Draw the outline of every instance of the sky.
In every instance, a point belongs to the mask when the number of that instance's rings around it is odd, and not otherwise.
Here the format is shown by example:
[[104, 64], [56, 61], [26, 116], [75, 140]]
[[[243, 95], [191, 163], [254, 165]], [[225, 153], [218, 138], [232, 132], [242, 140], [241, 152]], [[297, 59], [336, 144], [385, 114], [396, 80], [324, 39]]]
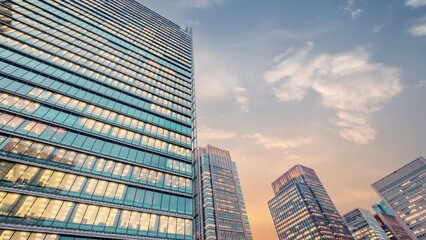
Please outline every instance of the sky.
[[141, 3], [183, 27], [189, 26], [193, 28], [194, 59], [196, 88], [198, 145], [203, 146], [210, 144], [230, 151], [232, 158], [237, 164], [252, 232], [255, 239], [278, 239], [267, 204], [273, 196], [271, 183], [295, 164], [302, 164], [315, 170], [339, 211], [342, 215], [357, 207], [369, 208], [380, 199], [370, 185], [398, 168], [420, 156], [426, 156], [426, 0], [261, 0], [140, 0]]

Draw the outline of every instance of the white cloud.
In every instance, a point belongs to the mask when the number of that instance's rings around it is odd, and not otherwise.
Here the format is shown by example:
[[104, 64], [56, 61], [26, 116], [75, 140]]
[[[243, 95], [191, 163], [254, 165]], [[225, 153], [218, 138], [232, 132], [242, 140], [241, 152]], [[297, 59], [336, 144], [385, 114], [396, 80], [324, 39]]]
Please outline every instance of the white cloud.
[[424, 23], [421, 23], [411, 27], [409, 30], [410, 33], [414, 36], [426, 36], [426, 22], [422, 22]]
[[195, 73], [196, 82], [197, 98], [199, 99], [211, 101], [224, 101], [232, 99], [237, 103], [242, 113], [246, 113], [249, 112], [249, 103], [248, 90], [240, 85], [240, 70], [233, 60], [227, 55], [207, 45], [204, 45], [197, 48], [195, 52], [196, 66], [196, 75]]
[[247, 95], [247, 89], [242, 87], [236, 87], [234, 91], [235, 91], [235, 99], [240, 106], [240, 109], [242, 113], [248, 113], [249, 111], [249, 99]]
[[380, 109], [382, 105], [400, 92], [402, 88], [399, 78], [400, 72], [398, 68], [385, 66], [381, 63], [370, 62], [370, 54], [367, 50], [360, 48], [344, 53], [333, 55], [323, 54], [317, 55], [311, 54], [314, 43], [308, 42], [306, 47], [295, 52], [274, 66], [264, 74], [264, 81], [271, 85], [277, 99], [284, 102], [291, 101], [299, 101], [303, 100], [309, 89], [313, 89], [321, 95], [323, 105], [336, 111], [337, 119], [333, 122], [338, 128], [339, 134], [345, 139], [361, 144], [366, 144], [376, 137], [376, 131], [369, 125], [368, 121], [372, 114]]
[[378, 33], [383, 29], [384, 25], [382, 24], [380, 25], [376, 25], [373, 27], [373, 31], [374, 33]]
[[360, 8], [355, 8], [354, 5], [355, 0], [347, 0], [346, 3], [346, 4], [343, 9], [345, 14], [349, 14], [351, 17], [351, 19], [357, 19], [360, 15], [362, 13], [362, 9]]
[[245, 138], [254, 139], [256, 143], [263, 146], [268, 149], [272, 148], [291, 149], [301, 147], [307, 145], [312, 144], [313, 136], [311, 136], [303, 138], [291, 139], [285, 140], [278, 138], [265, 136], [260, 133], [254, 133], [256, 134], [248, 135], [244, 135], [243, 137]]
[[179, 0], [179, 2], [187, 6], [202, 8], [208, 7], [216, 5], [222, 5], [224, 2], [224, 0]]
[[406, 3], [406, 5], [412, 7], [416, 8], [418, 7], [425, 6], [426, 4], [426, 0], [407, 0]]
[[200, 139], [207, 140], [223, 140], [232, 139], [236, 137], [237, 137], [237, 133], [230, 131], [224, 131], [226, 130], [212, 128], [204, 125], [200, 126], [197, 132], [197, 134]]
[[196, 48], [195, 55], [196, 53], [195, 59], [197, 59], [195, 70], [196, 72], [195, 76], [197, 84], [196, 86], [197, 92], [197, 98], [200, 98], [210, 100], [222, 100], [227, 98], [232, 95], [233, 92], [237, 85], [239, 77], [235, 67], [233, 67], [232, 62], [227, 55], [223, 54], [216, 50], [208, 46], [201, 46]]
[[[291, 100], [300, 101], [303, 99], [310, 84], [310, 73], [304, 71], [299, 67], [304, 64], [309, 64], [305, 60], [308, 56], [313, 46], [313, 42], [307, 42], [307, 48], [300, 50], [292, 55], [289, 56], [280, 62], [270, 70], [264, 74], [264, 79], [267, 83], [272, 84], [280, 83], [280, 87], [274, 89], [275, 94], [277, 98], [281, 101], [293, 101]], [[299, 70], [297, 78], [289, 78]], [[281, 80], [286, 80], [284, 82]]]
[[319, 24], [314, 26], [310, 26], [306, 28], [293, 30], [285, 29], [274, 29], [268, 32], [266, 36], [275, 37], [281, 37], [292, 40], [306, 40], [314, 38], [321, 35], [326, 34], [333, 31], [340, 25], [332, 22], [328, 22], [325, 24]]
[[423, 81], [419, 81], [416, 85], [416, 87], [421, 88], [426, 87], [426, 80], [421, 80]]

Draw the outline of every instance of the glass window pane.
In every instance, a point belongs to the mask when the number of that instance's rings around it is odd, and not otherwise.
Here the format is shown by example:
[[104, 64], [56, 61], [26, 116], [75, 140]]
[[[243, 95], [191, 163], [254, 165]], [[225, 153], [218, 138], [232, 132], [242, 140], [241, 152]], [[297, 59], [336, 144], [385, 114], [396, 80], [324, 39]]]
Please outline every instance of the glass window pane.
[[89, 207], [88, 205], [86, 212], [85, 212], [82, 220], [82, 224], [94, 225], [93, 224], [94, 222], [98, 211], [99, 209], [99, 207], [94, 205], [90, 205]]
[[127, 229], [129, 223], [129, 219], [131, 214], [131, 212], [127, 210], [123, 210], [121, 216], [119, 226], [120, 228]]
[[150, 214], [144, 213], [142, 213], [141, 217], [140, 226], [139, 230], [144, 231], [148, 231], [149, 228]]
[[72, 222], [75, 223], [81, 223], [82, 220], [86, 210], [88, 206], [85, 204], [79, 204], [81, 203], [77, 204], [74, 210], [74, 217], [72, 218]]

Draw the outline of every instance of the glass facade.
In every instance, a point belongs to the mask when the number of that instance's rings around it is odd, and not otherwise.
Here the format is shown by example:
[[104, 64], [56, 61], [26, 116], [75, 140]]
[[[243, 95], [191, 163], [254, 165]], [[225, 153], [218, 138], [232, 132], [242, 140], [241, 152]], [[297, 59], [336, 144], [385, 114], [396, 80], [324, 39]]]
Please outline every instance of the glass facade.
[[371, 185], [382, 199], [392, 210], [396, 218], [410, 235], [412, 239], [426, 240], [426, 188], [426, 159], [420, 157], [404, 166]]
[[387, 235], [387, 239], [394, 240], [413, 240], [410, 236], [401, 225], [393, 215], [389, 215], [385, 213], [381, 212], [378, 212], [374, 217], [378, 223]]
[[45, 0], [0, 0], [0, 239], [147, 239], [151, 238], [172, 239], [193, 239], [193, 172], [192, 159], [194, 142], [195, 114], [192, 45], [191, 29], [183, 29], [134, 0]]
[[296, 165], [271, 184], [276, 196], [268, 202], [269, 207], [278, 236], [280, 240], [326, 239], [352, 240], [353, 238], [349, 230], [324, 188], [314, 170], [300, 165]]
[[22, 240], [26, 239], [31, 240], [100, 240], [100, 238], [77, 237], [72, 237], [74, 236], [56, 234], [37, 232], [22, 231], [10, 230], [0, 230], [0, 239], [5, 240]]
[[195, 182], [197, 190], [195, 200], [195, 204], [197, 208], [195, 220], [197, 225], [196, 229], [197, 233], [196, 235], [197, 239], [214, 240], [212, 239], [227, 240], [252, 240], [252, 237], [239, 179], [235, 162], [231, 161], [230, 152], [209, 145], [206, 147], [197, 149], [195, 164], [197, 173]]
[[375, 219], [371, 212], [367, 210], [358, 208], [351, 211], [343, 216], [349, 228], [350, 229], [355, 240], [362, 240], [366, 239], [373, 240], [387, 240], [388, 238], [386, 234]]
[[394, 216], [394, 214], [390, 207], [383, 201], [380, 201], [380, 203], [374, 204], [373, 203], [372, 207], [376, 213], [383, 212], [381, 213], [385, 213], [385, 214]]

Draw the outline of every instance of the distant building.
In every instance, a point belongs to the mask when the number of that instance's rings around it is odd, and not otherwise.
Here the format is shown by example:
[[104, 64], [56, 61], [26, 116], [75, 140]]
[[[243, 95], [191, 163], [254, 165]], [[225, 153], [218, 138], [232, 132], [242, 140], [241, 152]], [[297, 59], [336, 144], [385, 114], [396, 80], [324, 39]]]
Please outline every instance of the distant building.
[[388, 238], [384, 231], [375, 219], [371, 212], [365, 209], [358, 208], [351, 211], [343, 216], [355, 240], [362, 240], [366, 239], [377, 240], [387, 240]]
[[353, 239], [349, 230], [324, 188], [314, 170], [297, 164], [271, 184], [276, 196], [268, 202], [271, 214], [280, 240], [329, 239]]
[[378, 193], [385, 203], [389, 205], [394, 213], [396, 218], [411, 236], [413, 239], [426, 240], [426, 187], [426, 159], [420, 157], [404, 166], [380, 180], [372, 184], [373, 189]]
[[199, 239], [211, 240], [215, 239], [222, 240], [252, 240], [252, 236], [249, 225], [247, 213], [243, 197], [235, 162], [232, 161], [229, 151], [224, 150], [208, 145], [204, 148], [198, 148], [195, 162], [197, 177], [195, 181], [196, 195], [196, 214], [195, 218], [196, 230], [196, 238]]
[[383, 201], [380, 201], [382, 202], [372, 205], [373, 210], [374, 208], [375, 213], [380, 213], [378, 212], [384, 213], [388, 215], [394, 216], [394, 214], [391, 208]]
[[408, 233], [406, 231], [396, 219], [394, 216], [390, 215], [380, 212], [378, 212], [374, 217], [378, 223], [385, 232], [389, 240], [410, 240], [412, 239]]

